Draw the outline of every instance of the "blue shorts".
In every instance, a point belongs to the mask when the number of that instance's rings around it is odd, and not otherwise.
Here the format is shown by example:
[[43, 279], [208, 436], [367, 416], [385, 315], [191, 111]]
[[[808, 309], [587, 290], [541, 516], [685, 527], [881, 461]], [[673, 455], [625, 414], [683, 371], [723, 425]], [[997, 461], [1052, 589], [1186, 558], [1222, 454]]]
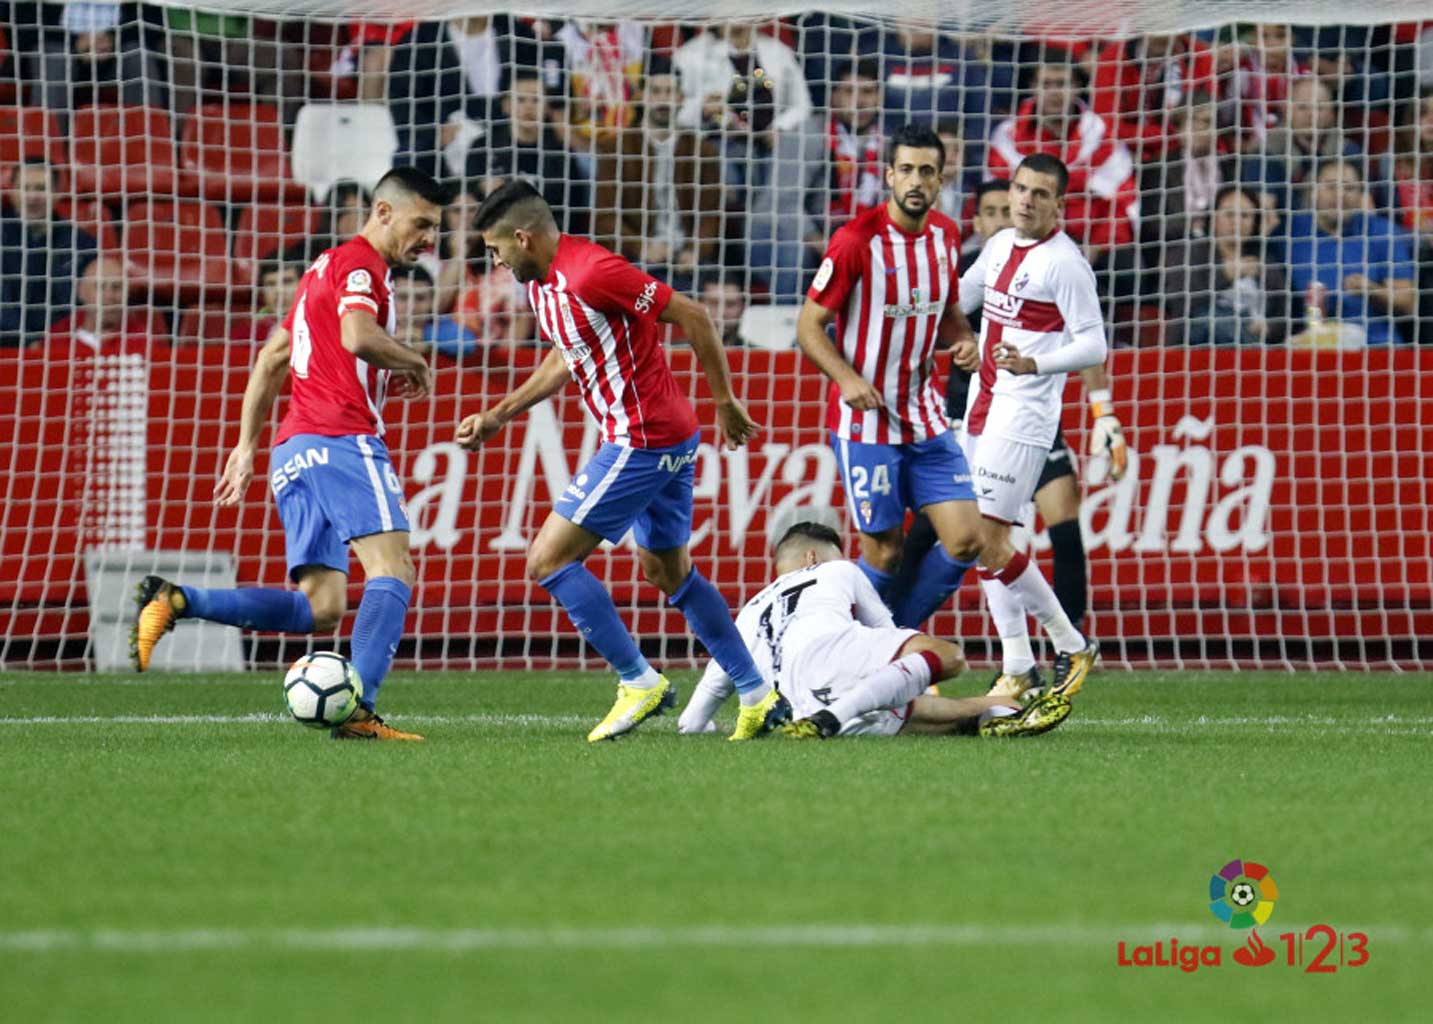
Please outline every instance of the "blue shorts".
[[877, 533], [903, 524], [907, 509], [918, 511], [935, 503], [957, 500], [975, 501], [968, 465], [953, 432], [948, 431], [924, 441], [907, 444], [873, 444], [840, 439], [832, 431], [831, 442], [837, 457], [853, 523], [861, 533]]
[[638, 545], [645, 550], [662, 551], [682, 547], [691, 537], [694, 469], [700, 437], [699, 431], [680, 445], [661, 449], [639, 449], [604, 443], [553, 504], [556, 513], [611, 542], [618, 543], [630, 528]]
[[358, 435], [345, 436], [295, 435], [274, 449], [271, 455], [270, 484], [286, 538], [286, 559], [290, 577], [297, 580], [296, 572], [305, 565], [319, 565], [348, 573], [348, 542], [354, 538], [390, 531], [409, 531], [409, 526], [402, 485], [395, 472], [384, 444], [378, 437]]

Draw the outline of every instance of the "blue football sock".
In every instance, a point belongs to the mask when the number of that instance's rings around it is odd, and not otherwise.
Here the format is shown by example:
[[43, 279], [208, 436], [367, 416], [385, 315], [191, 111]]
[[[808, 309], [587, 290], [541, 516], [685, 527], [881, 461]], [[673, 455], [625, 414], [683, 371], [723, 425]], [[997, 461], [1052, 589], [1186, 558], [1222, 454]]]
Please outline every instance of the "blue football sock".
[[181, 586], [186, 608], [184, 616], [267, 632], [311, 633], [315, 627], [309, 600], [303, 592], [268, 588], [208, 589]]
[[727, 603], [714, 585], [694, 568], [669, 599], [669, 603], [680, 610], [686, 619], [693, 633], [732, 680], [739, 693], [747, 693], [766, 685], [736, 627]]
[[373, 710], [379, 689], [390, 668], [404, 629], [404, 622], [412, 597], [412, 589], [400, 580], [390, 577], [373, 577], [366, 582], [351, 636], [351, 660], [363, 684], [361, 703], [369, 710]]
[[891, 611], [896, 625], [905, 628], [919, 628], [958, 588], [966, 572], [974, 563], [956, 562], [945, 550], [941, 544], [936, 544], [921, 562], [912, 586]]
[[574, 562], [563, 567], [539, 582], [562, 606], [581, 635], [617, 672], [623, 681], [638, 681], [652, 671], [620, 617], [609, 593], [600, 581], [580, 563]]
[[859, 557], [856, 563], [857, 566], [872, 584], [878, 595], [885, 602], [889, 602], [889, 591], [894, 578], [893, 574], [887, 573], [871, 565], [864, 557]]

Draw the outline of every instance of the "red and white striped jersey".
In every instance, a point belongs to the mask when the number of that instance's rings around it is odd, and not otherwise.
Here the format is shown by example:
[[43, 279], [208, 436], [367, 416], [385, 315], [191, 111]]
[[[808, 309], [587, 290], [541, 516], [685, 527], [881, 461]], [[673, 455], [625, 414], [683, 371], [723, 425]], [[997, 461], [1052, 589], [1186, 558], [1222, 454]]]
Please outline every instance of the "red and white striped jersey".
[[822, 263], [807, 294], [810, 299], [835, 312], [836, 345], [846, 360], [883, 395], [884, 408], [862, 412], [849, 408], [833, 381], [828, 393], [827, 426], [841, 439], [865, 443], [902, 444], [926, 440], [949, 430], [931, 371], [938, 328], [948, 302], [956, 301], [960, 237], [954, 221], [932, 210], [921, 233], [911, 235], [892, 221], [884, 203], [852, 220], [833, 235]]
[[1045, 448], [1053, 443], [1062, 412], [1065, 373], [1015, 375], [994, 365], [994, 349], [1003, 342], [1014, 345], [1022, 356], [1036, 356], [1064, 347], [1072, 332], [1103, 327], [1094, 274], [1078, 245], [1059, 228], [1037, 241], [1017, 241], [1013, 227], [996, 233], [960, 280], [960, 304], [967, 312], [983, 306], [980, 343], [981, 366], [968, 395], [964, 426], [969, 435], [988, 434]]
[[621, 256], [584, 239], [563, 234], [546, 280], [528, 283], [528, 296], [543, 335], [558, 348], [606, 442], [642, 449], [666, 448], [682, 443], [696, 432], [699, 425], [689, 400], [680, 392], [660, 345], [658, 319], [673, 295], [672, 287], [644, 273]]
[[372, 314], [390, 334], [396, 334], [396, 311], [392, 298], [392, 279], [386, 262], [367, 240], [360, 236], [321, 254], [300, 280], [294, 305], [283, 324], [290, 334], [292, 391], [286, 412], [275, 439], [275, 445], [299, 433], [325, 436], [384, 435], [381, 415], [391, 371], [373, 367], [342, 346], [340, 324], [342, 316], [358, 310]]

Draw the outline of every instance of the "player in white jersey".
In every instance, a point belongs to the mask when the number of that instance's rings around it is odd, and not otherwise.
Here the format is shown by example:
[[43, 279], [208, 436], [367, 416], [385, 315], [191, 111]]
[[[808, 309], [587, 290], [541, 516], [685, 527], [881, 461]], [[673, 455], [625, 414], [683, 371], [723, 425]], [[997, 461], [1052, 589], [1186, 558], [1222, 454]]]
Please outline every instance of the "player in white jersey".
[[985, 526], [979, 572], [988, 607], [1002, 639], [1003, 663], [999, 686], [1015, 675], [1015, 691], [1033, 662], [1025, 623], [1026, 613], [1035, 615], [1056, 647], [1055, 685], [1069, 696], [1078, 691], [1098, 652], [1098, 644], [1086, 639], [1070, 621], [1037, 566], [1010, 544], [1010, 529], [1023, 521], [1060, 423], [1066, 374], [1104, 363], [1107, 347], [1093, 271], [1077, 245], [1059, 227], [1069, 172], [1056, 157], [1038, 153], [1026, 158], [1017, 168], [1010, 187], [1012, 227], [994, 234], [960, 282], [960, 299], [963, 309], [983, 308], [979, 368], [963, 420], [962, 441]]
[[[965, 663], [958, 645], [898, 626], [863, 571], [843, 557], [839, 534], [825, 525], [803, 522], [788, 529], [774, 551], [777, 578], [744, 606], [737, 619], [738, 630], [765, 679], [788, 699], [799, 719], [783, 729], [795, 738], [926, 733], [1019, 736], [1039, 734], [1057, 726], [1070, 712], [1068, 697], [1052, 691], [1022, 703], [1018, 698], [989, 696], [960, 699], [924, 695], [927, 685], [960, 674]], [[709, 664], [678, 724], [684, 734], [713, 731], [712, 716], [736, 690], [730, 678], [714, 660]]]

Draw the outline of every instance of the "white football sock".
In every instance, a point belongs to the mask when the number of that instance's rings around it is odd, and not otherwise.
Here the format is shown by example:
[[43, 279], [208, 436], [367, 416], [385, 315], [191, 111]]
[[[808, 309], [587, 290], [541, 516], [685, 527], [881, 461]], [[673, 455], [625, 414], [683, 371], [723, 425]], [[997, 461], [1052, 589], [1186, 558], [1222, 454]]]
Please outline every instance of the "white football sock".
[[862, 678], [857, 684], [826, 708], [842, 724], [863, 714], [880, 709], [900, 707], [922, 694], [931, 681], [931, 667], [927, 658], [921, 652], [905, 656]]
[[1035, 663], [1028, 633], [1027, 614], [1024, 606], [1009, 588], [982, 570], [980, 581], [990, 615], [1000, 637], [1002, 646], [1002, 674], [1019, 675], [1034, 667]]
[[713, 682], [708, 676], [704, 676], [693, 691], [691, 698], [679, 717], [678, 724], [678, 734], [693, 734], [714, 731], [715, 727], [712, 720], [721, 706], [730, 696], [734, 688], [727, 681]]
[[1074, 652], [1084, 649], [1085, 639], [1073, 625], [1061, 606], [1053, 590], [1036, 563], [1017, 553], [1005, 570], [998, 574], [1012, 593], [1043, 627], [1058, 652]]

